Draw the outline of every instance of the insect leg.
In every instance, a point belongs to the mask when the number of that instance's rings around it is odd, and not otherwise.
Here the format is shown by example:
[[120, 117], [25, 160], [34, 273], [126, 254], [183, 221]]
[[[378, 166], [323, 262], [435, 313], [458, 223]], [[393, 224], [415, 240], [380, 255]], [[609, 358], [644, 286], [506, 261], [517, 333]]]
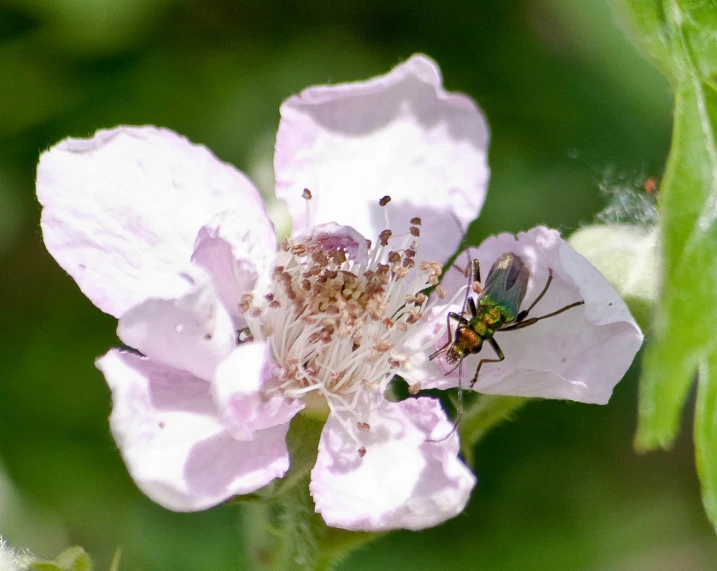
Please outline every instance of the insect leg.
[[584, 304], [584, 301], [579, 301], [568, 305], [558, 310], [548, 314], [512, 324], [500, 329], [500, 331], [514, 331], [533, 325], [539, 321], [562, 313], [570, 309]]
[[505, 358], [503, 353], [497, 343], [493, 338], [486, 339], [496, 353], [498, 357], [497, 359], [481, 359], [477, 367], [473, 378], [469, 386], [472, 388], [477, 381], [480, 369], [484, 363], [495, 363], [503, 361]]
[[477, 310], [475, 302], [473, 298], [472, 297], [468, 297], [466, 301], [467, 306], [470, 313], [471, 313], [471, 317], [476, 317], [477, 313]]
[[553, 277], [552, 269], [549, 269], [549, 275], [546, 284], [541, 292], [537, 298], [533, 302], [528, 309], [521, 311], [516, 318], [515, 323], [520, 323], [527, 317], [530, 312], [544, 296], [548, 290], [551, 284]]
[[480, 266], [479, 261], [480, 260], [476, 259], [471, 261], [472, 275], [472, 281], [475, 282], [479, 282], [481, 281], [480, 276]]
[[454, 319], [459, 322], [460, 325], [467, 325], [468, 321], [460, 315], [454, 312], [449, 312], [447, 316], [446, 324], [447, 326], [448, 340], [446, 344], [437, 350], [429, 356], [429, 360], [432, 360], [447, 350], [453, 343], [452, 334], [450, 323], [450, 319]]

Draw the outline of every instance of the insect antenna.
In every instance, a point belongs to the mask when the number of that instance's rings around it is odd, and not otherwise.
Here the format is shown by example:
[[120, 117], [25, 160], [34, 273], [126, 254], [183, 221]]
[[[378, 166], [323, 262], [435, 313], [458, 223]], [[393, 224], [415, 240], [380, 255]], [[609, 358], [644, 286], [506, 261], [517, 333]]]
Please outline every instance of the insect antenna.
[[[468, 262], [463, 271], [453, 263], [453, 267], [462, 273], [467, 278], [468, 282], [460, 315], [464, 316], [466, 312], [467, 303], [472, 287], [473, 276], [472, 267], [473, 263], [466, 241], [466, 233], [454, 213], [452, 216], [463, 236], [459, 246], [459, 253], [461, 249], [466, 255]], [[438, 443], [443, 442], [456, 432], [459, 423], [462, 417], [463, 411], [463, 399], [462, 372], [463, 358], [458, 362], [458, 391], [456, 409], [456, 416], [452, 428], [446, 435], [439, 439], [428, 441]]]

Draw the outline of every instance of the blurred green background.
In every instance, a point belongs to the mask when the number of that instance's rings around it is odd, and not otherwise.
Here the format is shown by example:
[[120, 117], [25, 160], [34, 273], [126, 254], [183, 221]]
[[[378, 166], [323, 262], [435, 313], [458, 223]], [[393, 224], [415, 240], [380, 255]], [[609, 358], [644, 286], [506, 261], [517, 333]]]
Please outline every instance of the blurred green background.
[[[266, 192], [272, 190], [271, 157], [280, 101], [311, 84], [361, 79], [384, 72], [416, 51], [426, 52], [440, 63], [448, 87], [471, 94], [485, 111], [492, 129], [490, 193], [479, 222], [471, 228], [474, 242], [496, 231], [518, 231], [543, 222], [568, 233], [591, 220], [604, 203], [598, 187], [639, 186], [648, 175], [659, 175], [669, 145], [671, 100], [667, 83], [638, 55], [617, 28], [606, 2], [594, 0], [449, 1], [367, 0], [349, 3], [320, 0], [242, 2], [227, 0], [0, 0], [0, 532], [13, 544], [50, 557], [69, 544], [81, 544], [92, 553], [99, 569], [106, 569], [117, 546], [123, 547], [122, 570], [218, 570], [246, 568], [240, 532], [241, 509], [221, 507], [199, 514], [173, 514], [153, 504], [135, 489], [109, 433], [110, 394], [92, 361], [115, 343], [114, 320], [94, 308], [43, 249], [33, 186], [38, 153], [68, 135], [87, 136], [100, 127], [148, 123], [172, 128], [249, 173]], [[689, 433], [671, 453], [637, 457], [630, 447], [636, 420], [636, 366], [606, 407], [535, 402], [519, 413], [516, 422], [494, 429], [475, 452], [479, 483], [465, 513], [435, 530], [393, 533], [351, 555], [339, 568], [400, 570], [483, 569], [689, 570], [717, 568], [717, 542], [701, 508]]]

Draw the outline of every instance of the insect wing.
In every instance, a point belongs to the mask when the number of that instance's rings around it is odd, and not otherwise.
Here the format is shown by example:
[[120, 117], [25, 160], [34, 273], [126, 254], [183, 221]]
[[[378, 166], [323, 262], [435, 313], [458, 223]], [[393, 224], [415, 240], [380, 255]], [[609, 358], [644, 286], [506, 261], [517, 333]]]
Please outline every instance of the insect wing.
[[526, 293], [531, 271], [518, 256], [510, 253], [505, 253], [492, 266], [484, 283], [481, 298], [486, 298], [502, 308], [510, 317], [509, 321], [514, 320], [517, 316]]

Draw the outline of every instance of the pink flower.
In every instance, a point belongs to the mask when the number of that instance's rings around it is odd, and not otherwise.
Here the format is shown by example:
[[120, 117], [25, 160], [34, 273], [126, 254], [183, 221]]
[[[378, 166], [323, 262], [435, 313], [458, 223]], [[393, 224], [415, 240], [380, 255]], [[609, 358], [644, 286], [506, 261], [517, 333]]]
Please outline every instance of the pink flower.
[[[277, 249], [275, 234], [256, 190], [245, 176], [204, 149], [167, 130], [145, 127], [100, 131], [90, 140], [66, 139], [41, 156], [36, 189], [43, 207], [42, 226], [46, 247], [97, 307], [119, 319], [118, 337], [135, 351], [113, 349], [97, 361], [113, 393], [112, 430], [132, 477], [149, 497], [171, 510], [199, 510], [260, 488], [285, 474], [290, 464], [285, 439], [290, 419], [305, 407], [327, 413], [310, 488], [317, 510], [329, 525], [355, 530], [420, 529], [440, 523], [463, 510], [476, 479], [458, 457], [458, 439], [449, 420], [435, 399], [420, 397], [392, 403], [384, 395], [396, 373], [421, 386], [451, 386], [456, 380], [427, 358], [445, 328], [445, 314], [456, 305], [421, 293], [438, 282], [443, 264], [459, 246], [461, 231], [480, 212], [487, 186], [487, 124], [468, 97], [443, 91], [438, 67], [425, 56], [415, 56], [386, 75], [364, 82], [308, 89], [282, 104], [275, 159], [277, 197], [285, 200], [294, 221], [294, 235]], [[551, 266], [556, 273], [556, 284], [535, 311], [582, 296], [585, 306], [572, 310], [569, 319], [548, 320], [522, 333], [525, 346], [510, 346], [509, 374], [488, 366], [476, 389], [604, 402], [633, 356], [641, 337], [622, 301], [595, 270], [548, 230], [537, 229], [513, 242], [503, 236], [487, 241], [476, 254], [482, 263], [495, 259], [501, 248], [519, 251], [533, 272], [528, 298]], [[538, 359], [527, 358], [537, 337], [549, 353]], [[461, 285], [448, 280], [454, 300], [462, 301]]]

